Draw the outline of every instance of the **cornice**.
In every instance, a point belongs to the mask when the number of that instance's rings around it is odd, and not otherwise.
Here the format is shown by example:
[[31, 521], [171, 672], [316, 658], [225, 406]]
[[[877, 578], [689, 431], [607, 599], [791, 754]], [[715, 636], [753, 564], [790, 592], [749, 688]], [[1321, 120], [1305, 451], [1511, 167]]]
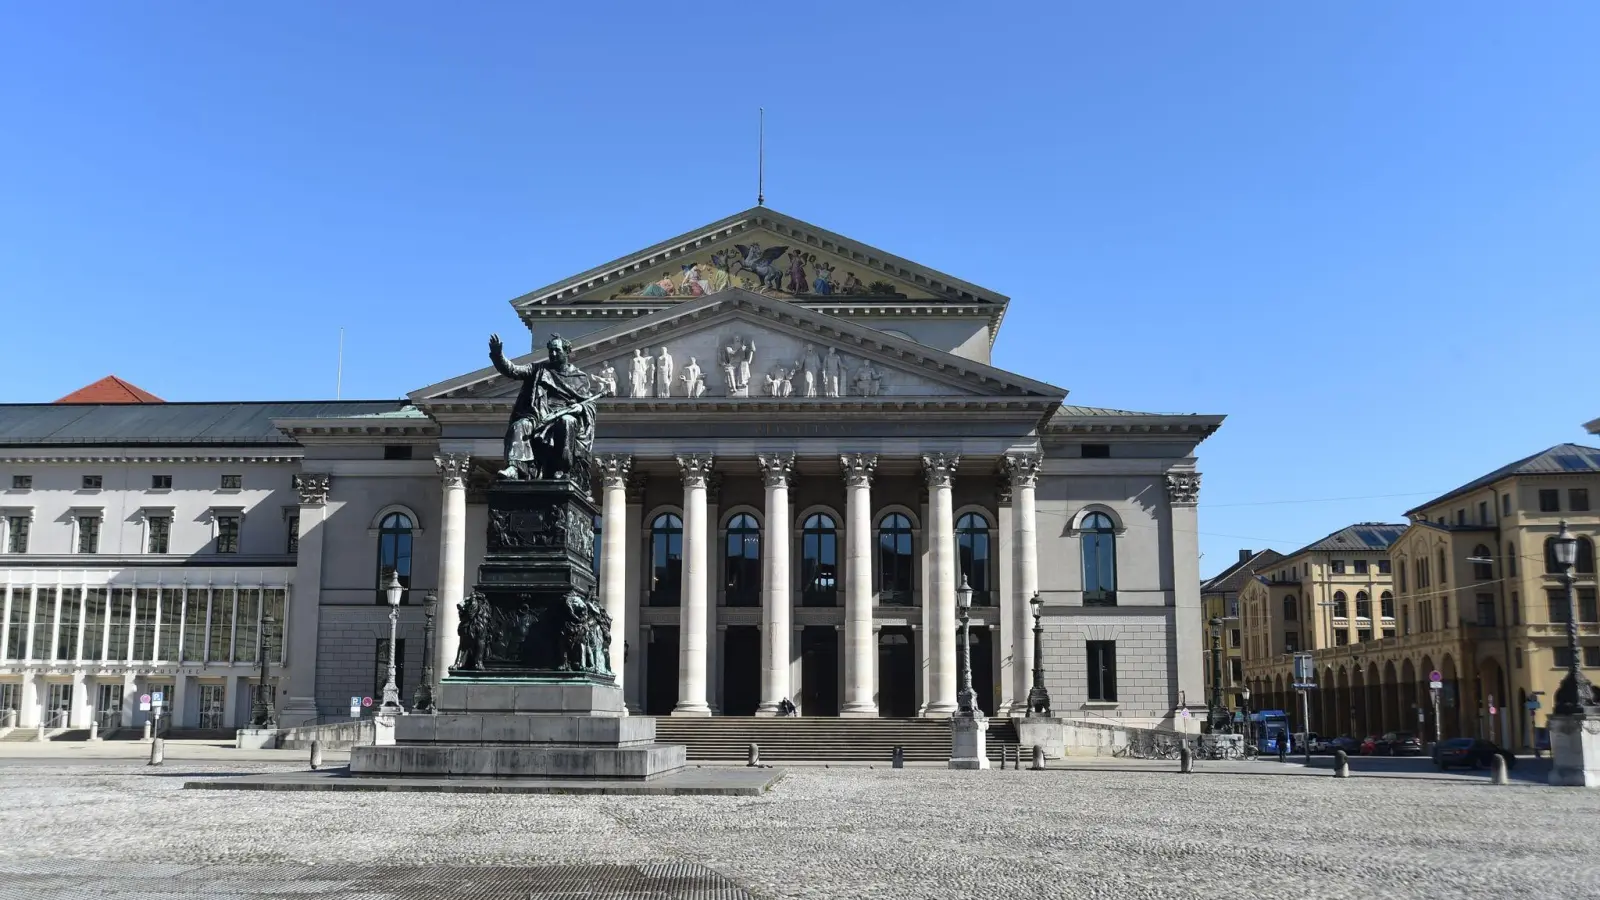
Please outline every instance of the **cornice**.
[[[811, 398], [726, 398], [722, 397], [682, 398], [606, 398], [596, 402], [600, 413], [656, 415], [664, 418], [708, 414], [739, 414], [750, 416], [770, 417], [774, 413], [790, 413], [801, 419], [833, 420], [848, 413], [882, 416], [886, 414], [975, 413], [1046, 413], [1059, 403], [1051, 397], [983, 396], [962, 397], [909, 395], [902, 397], [880, 395], [875, 397]], [[441, 423], [498, 422], [512, 409], [515, 398], [446, 397], [432, 400], [419, 400], [417, 405]]]
[[200, 463], [277, 464], [298, 464], [302, 458], [303, 453], [296, 453], [223, 455], [219, 454], [191, 455], [133, 456], [121, 454], [59, 454], [35, 456], [0, 455], [0, 463], [76, 463], [99, 464], [177, 464]]
[[438, 423], [426, 418], [330, 418], [275, 419], [273, 424], [281, 431], [299, 440], [311, 439], [319, 443], [338, 442], [342, 439], [367, 439], [375, 437], [435, 438], [438, 434]]

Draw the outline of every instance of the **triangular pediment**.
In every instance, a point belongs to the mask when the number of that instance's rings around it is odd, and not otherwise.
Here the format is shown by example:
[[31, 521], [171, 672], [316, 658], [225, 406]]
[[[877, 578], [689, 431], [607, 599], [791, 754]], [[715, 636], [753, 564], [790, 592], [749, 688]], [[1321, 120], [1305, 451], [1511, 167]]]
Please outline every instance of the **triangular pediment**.
[[843, 299], [866, 302], [876, 300], [1006, 304], [1007, 297], [761, 206], [678, 236], [512, 300], [518, 310], [575, 304], [657, 304], [689, 301], [735, 287], [788, 300], [828, 302]]
[[[820, 403], [1002, 398], [1055, 404], [1066, 395], [1061, 389], [776, 298], [735, 288], [665, 308], [575, 341], [572, 360], [605, 387], [614, 382], [618, 401], [654, 402], [732, 400], [750, 404], [785, 400]], [[413, 393], [412, 401], [505, 399], [514, 396], [519, 385], [488, 367]], [[519, 358], [520, 363], [538, 362], [546, 355], [542, 352]], [[816, 395], [808, 397], [806, 371]]]

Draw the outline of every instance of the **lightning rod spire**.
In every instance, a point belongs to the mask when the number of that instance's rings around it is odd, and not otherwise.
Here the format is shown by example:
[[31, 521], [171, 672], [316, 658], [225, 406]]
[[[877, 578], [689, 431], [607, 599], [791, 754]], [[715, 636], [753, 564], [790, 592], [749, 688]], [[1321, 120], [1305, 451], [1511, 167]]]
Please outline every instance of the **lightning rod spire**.
[[764, 108], [758, 108], [758, 206], [764, 206]]

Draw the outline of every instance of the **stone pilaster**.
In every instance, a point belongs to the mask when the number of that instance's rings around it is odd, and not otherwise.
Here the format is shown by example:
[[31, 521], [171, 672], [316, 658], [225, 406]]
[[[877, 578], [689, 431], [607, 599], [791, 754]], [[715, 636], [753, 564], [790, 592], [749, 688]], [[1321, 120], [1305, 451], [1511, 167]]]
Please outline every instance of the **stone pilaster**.
[[682, 580], [680, 595], [680, 647], [678, 700], [672, 716], [710, 716], [707, 694], [708, 654], [708, 572], [707, 483], [712, 472], [713, 455], [707, 454], [680, 455], [676, 458], [681, 472], [684, 489], [684, 517]]
[[793, 481], [794, 453], [758, 454], [758, 462], [762, 470], [765, 490], [765, 531], [762, 556], [763, 576], [761, 655], [762, 677], [761, 701], [756, 713], [760, 716], [776, 716], [782, 699], [790, 698], [791, 630], [790, 568], [789, 491]]
[[[281, 723], [286, 727], [314, 722], [318, 715], [316, 692], [317, 653], [326, 515], [331, 488], [331, 476], [323, 473], [303, 473], [294, 480], [300, 506], [297, 560], [293, 594], [294, 608], [288, 612], [287, 698], [282, 710]], [[227, 722], [230, 728], [235, 720], [229, 718]]]
[[1199, 587], [1197, 506], [1201, 480], [1200, 472], [1168, 472], [1166, 479], [1170, 516], [1170, 542], [1172, 556], [1174, 623], [1177, 669], [1177, 695], [1172, 702], [1200, 709], [1206, 705], [1204, 666], [1205, 641]]
[[878, 713], [875, 701], [875, 647], [872, 635], [873, 607], [872, 563], [871, 483], [877, 461], [876, 455], [856, 453], [840, 456], [847, 493], [845, 569], [846, 581], [844, 647], [844, 700], [840, 715], [847, 717], [875, 717]]
[[938, 717], [951, 715], [957, 708], [956, 574], [958, 561], [954, 544], [952, 481], [960, 460], [957, 454], [937, 453], [923, 456], [923, 466], [929, 493], [929, 517], [930, 579], [927, 593], [930, 609], [929, 622], [929, 696], [924, 710], [925, 715]]
[[472, 469], [470, 455], [465, 453], [446, 453], [435, 457], [442, 488], [441, 543], [437, 597], [434, 673], [436, 677], [442, 677], [454, 663], [458, 649], [459, 605], [466, 595], [466, 507], [469, 477]]
[[628, 627], [626, 587], [627, 549], [627, 484], [632, 462], [631, 455], [612, 455], [597, 456], [596, 464], [600, 477], [602, 495], [600, 567], [599, 571], [601, 604], [611, 618], [610, 658], [617, 685], [626, 694], [625, 682], [626, 670], [624, 647]]
[[1013, 631], [1013, 714], [1026, 714], [1034, 660], [1031, 629], [1032, 617], [1029, 601], [1038, 590], [1038, 570], [1035, 492], [1040, 465], [1038, 456], [1019, 456], [1006, 457], [1005, 465], [1012, 486], [1012, 535], [1014, 596], [1003, 600], [1010, 606], [1012, 621], [1017, 624]]

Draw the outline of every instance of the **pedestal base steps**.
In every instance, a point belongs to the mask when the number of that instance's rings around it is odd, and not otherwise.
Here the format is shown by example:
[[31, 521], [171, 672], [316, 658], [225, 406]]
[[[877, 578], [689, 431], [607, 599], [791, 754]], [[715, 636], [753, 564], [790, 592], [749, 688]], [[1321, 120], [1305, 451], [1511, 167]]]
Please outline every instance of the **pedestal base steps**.
[[[947, 762], [951, 751], [951, 718], [740, 717], [720, 716], [708, 718], [665, 717], [657, 721], [657, 734], [660, 739], [686, 745], [689, 762], [745, 762], [750, 742], [759, 745], [762, 762], [853, 762], [890, 764], [895, 746], [902, 748], [906, 762]], [[990, 718], [986, 750], [991, 761], [999, 762], [1003, 748], [1019, 745], [1018, 732], [1011, 719]]]

